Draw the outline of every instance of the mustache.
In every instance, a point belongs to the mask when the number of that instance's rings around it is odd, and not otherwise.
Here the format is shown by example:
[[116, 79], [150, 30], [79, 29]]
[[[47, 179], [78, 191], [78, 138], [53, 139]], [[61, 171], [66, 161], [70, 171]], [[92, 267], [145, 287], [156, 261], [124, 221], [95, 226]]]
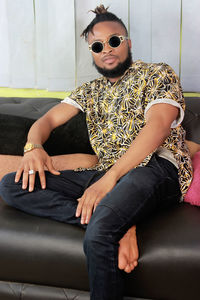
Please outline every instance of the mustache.
[[105, 55], [102, 59], [102, 61], [104, 61], [109, 58], [113, 58], [114, 56], [114, 58], [118, 56], [110, 54], [109, 55]]

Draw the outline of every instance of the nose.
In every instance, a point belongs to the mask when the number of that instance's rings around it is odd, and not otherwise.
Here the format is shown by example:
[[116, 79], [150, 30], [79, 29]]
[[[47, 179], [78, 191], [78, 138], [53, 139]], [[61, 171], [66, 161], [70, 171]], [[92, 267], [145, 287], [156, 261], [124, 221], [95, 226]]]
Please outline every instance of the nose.
[[103, 52], [106, 53], [112, 52], [112, 48], [110, 47], [108, 42], [104, 42], [104, 45]]

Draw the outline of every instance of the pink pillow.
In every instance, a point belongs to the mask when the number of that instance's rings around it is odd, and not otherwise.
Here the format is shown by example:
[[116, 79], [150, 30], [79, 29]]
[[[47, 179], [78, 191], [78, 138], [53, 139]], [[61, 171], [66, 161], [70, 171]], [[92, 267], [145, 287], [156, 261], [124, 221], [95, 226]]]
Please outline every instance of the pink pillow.
[[193, 167], [193, 171], [194, 171], [193, 175], [193, 179], [189, 188], [185, 196], [184, 201], [190, 203], [190, 204], [200, 206], [200, 151], [198, 152], [196, 152], [196, 153], [192, 159]]

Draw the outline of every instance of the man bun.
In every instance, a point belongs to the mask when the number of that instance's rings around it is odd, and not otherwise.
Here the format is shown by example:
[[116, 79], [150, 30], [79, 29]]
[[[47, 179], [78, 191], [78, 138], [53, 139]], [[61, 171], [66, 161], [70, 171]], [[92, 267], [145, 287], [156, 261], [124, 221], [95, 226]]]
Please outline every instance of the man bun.
[[108, 8], [110, 7], [105, 8], [103, 4], [101, 4], [101, 5], [96, 7], [94, 10], [89, 10], [92, 12], [96, 14], [97, 15], [99, 15], [104, 14], [108, 12]]
[[128, 32], [126, 27], [121, 19], [119, 18], [114, 14], [108, 11], [108, 8], [110, 7], [105, 8], [103, 4], [102, 4], [98, 6], [93, 10], [89, 10], [92, 12], [96, 15], [95, 17], [85, 29], [82, 33], [80, 37], [84, 37], [87, 42], [88, 35], [90, 32], [93, 33], [93, 27], [97, 24], [101, 22], [109, 21], [113, 22], [117, 22], [122, 25], [122, 26], [125, 30], [127, 36], [128, 36]]

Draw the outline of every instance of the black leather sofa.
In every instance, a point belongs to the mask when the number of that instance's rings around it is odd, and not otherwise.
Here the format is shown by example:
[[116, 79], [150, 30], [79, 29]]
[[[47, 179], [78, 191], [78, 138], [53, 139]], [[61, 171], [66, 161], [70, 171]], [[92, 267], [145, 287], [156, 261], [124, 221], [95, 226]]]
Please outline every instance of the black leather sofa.
[[[29, 215], [8, 206], [0, 198], [0, 300], [7, 300], [21, 299], [26, 300], [84, 300], [89, 299], [89, 291], [86, 265], [82, 245], [84, 231], [80, 228], [50, 220]], [[143, 300], [200, 300], [200, 208], [183, 203], [170, 209], [156, 214], [138, 226], [137, 231], [140, 255], [139, 264], [135, 271], [127, 275], [126, 286], [126, 299]], [[60, 101], [60, 99], [33, 99], [11, 98], [0, 98], [0, 154], [9, 154], [18, 155], [22, 154], [23, 148], [28, 130], [33, 122], [51, 107]], [[46, 150], [52, 155], [78, 152], [93, 153], [88, 141], [84, 115], [80, 114], [64, 125], [54, 131], [45, 145]], [[200, 98], [186, 98], [187, 110], [183, 124], [186, 130], [188, 139], [200, 143]]]

